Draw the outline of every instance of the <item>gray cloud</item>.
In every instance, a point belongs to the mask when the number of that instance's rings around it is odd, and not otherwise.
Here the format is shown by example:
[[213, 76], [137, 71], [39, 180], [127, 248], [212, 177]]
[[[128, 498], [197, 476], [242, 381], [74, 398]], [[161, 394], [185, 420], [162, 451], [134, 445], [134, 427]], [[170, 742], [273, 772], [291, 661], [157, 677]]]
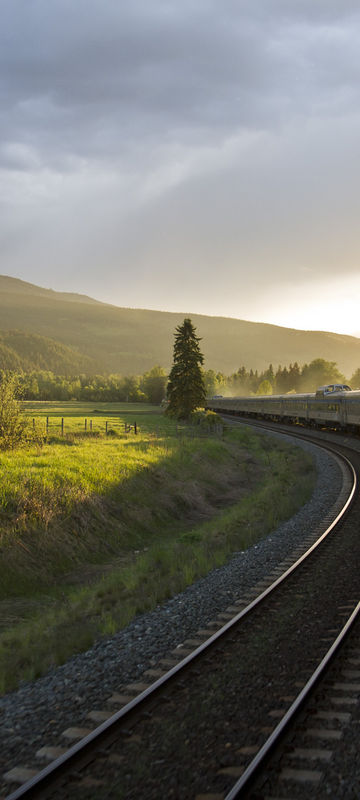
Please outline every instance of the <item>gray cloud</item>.
[[[132, 135], [136, 144], [160, 134], [175, 137], [183, 130], [206, 130], [209, 138], [219, 136], [235, 127], [272, 126], [291, 112], [315, 110], [319, 104], [333, 106], [346, 92], [358, 94], [359, 61], [357, 57], [358, 35], [354, 31], [355, 3], [343, 3], [341, 15], [330, 3], [223, 3], [220, 10], [216, 2], [126, 2], [120, 3], [99, 0], [78, 2], [33, 0], [19, 4], [7, 1], [2, 13], [8, 24], [2, 27], [1, 55], [3, 131], [18, 140], [23, 137], [57, 152], [117, 154], [119, 145]], [[335, 93], [327, 99], [326, 90]]]

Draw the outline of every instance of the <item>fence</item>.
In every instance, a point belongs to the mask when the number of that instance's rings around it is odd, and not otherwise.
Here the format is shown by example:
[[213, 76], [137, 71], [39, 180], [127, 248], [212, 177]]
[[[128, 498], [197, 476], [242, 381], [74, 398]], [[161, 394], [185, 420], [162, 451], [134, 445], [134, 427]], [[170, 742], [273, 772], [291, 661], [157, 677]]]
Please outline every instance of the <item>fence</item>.
[[[47, 437], [50, 433], [56, 433], [63, 436], [67, 433], [89, 433], [102, 432], [108, 435], [120, 434], [121, 433], [127, 434], [133, 432], [136, 436], [140, 430], [136, 421], [131, 424], [115, 418], [107, 419], [80, 418], [50, 417], [48, 415], [45, 419], [45, 433]], [[32, 423], [33, 430], [39, 430], [38, 425], [42, 417], [33, 418]]]
[[[101, 418], [59, 417], [48, 416], [32, 418], [32, 426], [35, 433], [48, 436], [52, 434], [63, 436], [70, 434], [104, 434], [108, 436], [132, 434], [136, 435], [141, 431], [136, 421], [129, 423], [120, 418], [113, 417], [109, 418]], [[224, 427], [221, 423], [213, 425], [187, 424], [174, 423], [173, 428], [159, 426], [147, 432], [157, 438], [170, 435], [174, 435], [179, 438], [198, 438], [223, 437]], [[44, 427], [40, 424], [44, 419]]]

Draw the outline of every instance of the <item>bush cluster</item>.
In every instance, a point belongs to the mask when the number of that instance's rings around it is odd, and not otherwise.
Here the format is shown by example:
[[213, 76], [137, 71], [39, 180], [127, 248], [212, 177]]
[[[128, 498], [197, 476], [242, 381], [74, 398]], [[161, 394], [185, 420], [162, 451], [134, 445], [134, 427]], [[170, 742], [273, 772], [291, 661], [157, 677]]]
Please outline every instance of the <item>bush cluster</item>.
[[199, 409], [191, 413], [190, 422], [193, 424], [200, 425], [207, 428], [212, 427], [219, 424], [222, 424], [222, 420], [220, 416], [215, 412], [208, 410], [207, 411]]
[[2, 372], [0, 375], [0, 450], [11, 449], [28, 438], [29, 431], [27, 422], [22, 415], [18, 395], [19, 388], [16, 376]]

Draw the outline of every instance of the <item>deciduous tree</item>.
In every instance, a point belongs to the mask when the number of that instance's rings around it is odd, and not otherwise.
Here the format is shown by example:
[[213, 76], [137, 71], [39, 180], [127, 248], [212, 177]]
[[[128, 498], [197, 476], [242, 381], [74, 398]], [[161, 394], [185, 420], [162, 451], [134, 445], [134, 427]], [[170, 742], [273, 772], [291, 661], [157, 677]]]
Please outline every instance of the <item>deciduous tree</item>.
[[320, 386], [333, 383], [345, 383], [345, 376], [339, 371], [335, 362], [329, 362], [321, 358], [318, 358], [313, 360], [310, 364], [305, 364], [302, 370], [301, 377], [301, 390], [307, 392], [313, 392]]
[[359, 389], [360, 385], [360, 368], [358, 368], [354, 373], [351, 378], [350, 384], [352, 389]]
[[265, 380], [262, 380], [258, 388], [257, 393], [259, 395], [271, 395], [272, 393], [272, 387], [271, 382], [267, 379], [263, 379]]
[[5, 372], [0, 372], [0, 449], [5, 450], [16, 446], [25, 436], [26, 423], [21, 412], [20, 404], [17, 398], [18, 386], [18, 382], [15, 376]]
[[164, 369], [159, 365], [157, 365], [143, 375], [141, 383], [141, 388], [147, 397], [150, 403], [159, 404], [165, 398], [167, 379], [167, 375]]

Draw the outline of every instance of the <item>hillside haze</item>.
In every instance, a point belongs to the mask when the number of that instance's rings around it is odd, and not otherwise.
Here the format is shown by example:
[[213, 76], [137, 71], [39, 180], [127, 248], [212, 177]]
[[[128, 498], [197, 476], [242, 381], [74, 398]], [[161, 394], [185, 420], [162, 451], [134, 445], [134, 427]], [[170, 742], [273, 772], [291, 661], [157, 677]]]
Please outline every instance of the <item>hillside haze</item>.
[[[318, 357], [337, 362], [339, 369], [349, 377], [360, 365], [360, 338], [328, 332], [301, 331], [268, 324], [251, 322], [230, 318], [199, 315], [187, 312], [181, 313], [122, 308], [102, 303], [84, 295], [59, 292], [42, 288], [15, 278], [0, 275], [0, 329], [3, 346], [9, 346], [9, 336], [4, 336], [5, 332], [22, 332], [40, 336], [71, 349], [58, 353], [59, 359], [67, 362], [67, 372], [73, 360], [74, 372], [140, 374], [158, 363], [166, 368], [171, 367], [175, 328], [186, 316], [190, 316], [202, 340], [201, 347], [205, 357], [205, 368], [230, 374], [241, 366], [261, 370], [271, 363], [285, 365], [298, 361], [301, 365]], [[11, 344], [16, 340], [12, 335]], [[29, 361], [36, 362], [34, 356]]]

